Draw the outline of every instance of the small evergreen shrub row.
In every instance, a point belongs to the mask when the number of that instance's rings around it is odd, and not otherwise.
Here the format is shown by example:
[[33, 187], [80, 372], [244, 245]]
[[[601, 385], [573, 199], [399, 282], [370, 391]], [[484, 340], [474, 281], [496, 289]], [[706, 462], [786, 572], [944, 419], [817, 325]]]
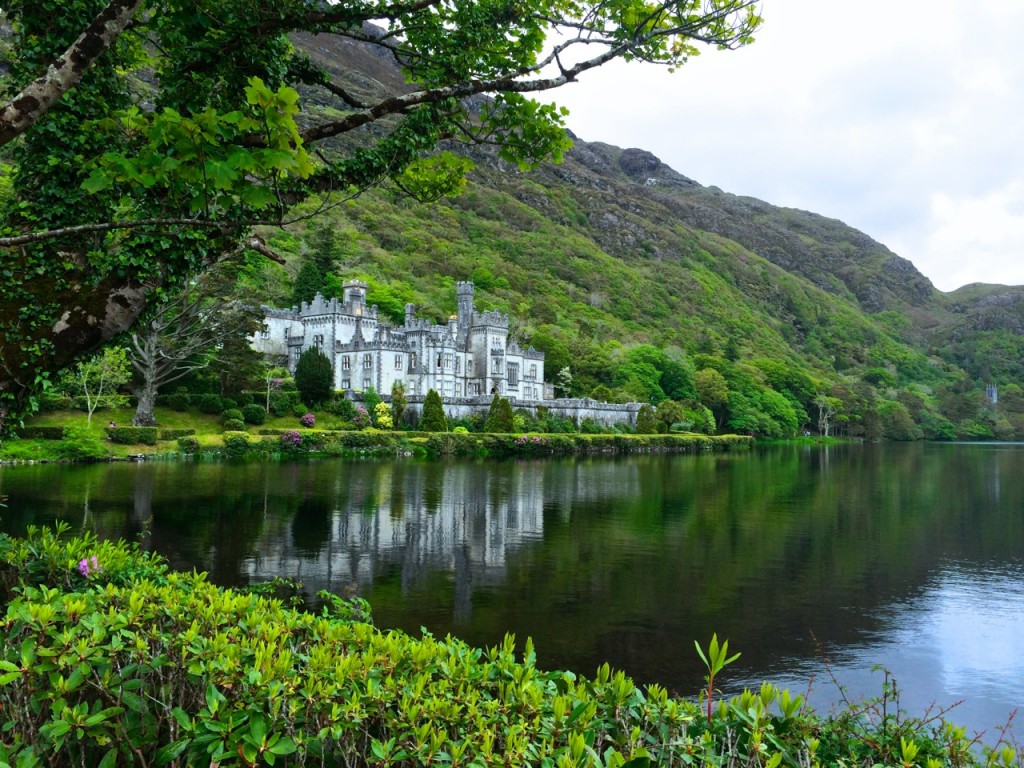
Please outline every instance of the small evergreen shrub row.
[[194, 428], [178, 428], [176, 429], [160, 429], [158, 440], [163, 441], [176, 440], [182, 437], [194, 435], [196, 431]]
[[[84, 395], [72, 396], [50, 396], [42, 396], [39, 401], [40, 410], [47, 412], [73, 410], [88, 411], [88, 399]], [[112, 394], [93, 398], [97, 410], [127, 408], [132, 401], [131, 395]]]
[[65, 428], [60, 426], [26, 426], [21, 431], [21, 437], [25, 439], [54, 440], [62, 440], [65, 434]]
[[664, 435], [566, 434], [520, 435], [497, 433], [476, 434], [452, 432], [448, 433], [431, 433], [426, 442], [427, 451], [434, 456], [488, 456], [497, 458], [521, 456], [619, 454], [640, 453], [693, 453], [744, 448], [752, 444], [752, 439], [745, 436]]
[[123, 427], [107, 427], [105, 431], [109, 439], [113, 442], [118, 444], [129, 445], [141, 444], [146, 445], [156, 445], [159, 435], [159, 429], [156, 427], [142, 427], [127, 426]]

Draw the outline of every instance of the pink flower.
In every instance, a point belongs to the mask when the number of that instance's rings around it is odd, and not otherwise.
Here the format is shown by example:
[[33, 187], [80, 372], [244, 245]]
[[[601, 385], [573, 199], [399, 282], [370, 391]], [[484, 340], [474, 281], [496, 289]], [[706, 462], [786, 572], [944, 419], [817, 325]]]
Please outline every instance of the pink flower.
[[88, 578], [93, 573], [97, 574], [103, 572], [103, 568], [99, 565], [97, 557], [94, 555], [89, 558], [83, 558], [78, 565], [78, 570], [83, 576]]

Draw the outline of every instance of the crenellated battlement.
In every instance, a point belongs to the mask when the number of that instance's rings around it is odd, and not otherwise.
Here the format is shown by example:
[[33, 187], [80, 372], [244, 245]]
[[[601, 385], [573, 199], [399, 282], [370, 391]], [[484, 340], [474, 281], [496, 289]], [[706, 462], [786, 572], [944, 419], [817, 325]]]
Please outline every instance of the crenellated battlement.
[[402, 325], [396, 327], [378, 314], [378, 307], [365, 304], [369, 285], [355, 279], [344, 284], [344, 298], [327, 299], [320, 294], [292, 309], [262, 308], [267, 322], [274, 321], [271, 331], [262, 335], [261, 345], [287, 351], [288, 365], [293, 371], [300, 355], [312, 346], [321, 346], [332, 355], [336, 389], [357, 389], [372, 386], [385, 393], [397, 382], [420, 394], [435, 388], [446, 402], [496, 391], [521, 399], [545, 403], [543, 353], [525, 348], [509, 335], [510, 316], [498, 310], [477, 311], [474, 306], [475, 286], [471, 281], [456, 282], [457, 311], [443, 323], [417, 317], [415, 304], [405, 304]]

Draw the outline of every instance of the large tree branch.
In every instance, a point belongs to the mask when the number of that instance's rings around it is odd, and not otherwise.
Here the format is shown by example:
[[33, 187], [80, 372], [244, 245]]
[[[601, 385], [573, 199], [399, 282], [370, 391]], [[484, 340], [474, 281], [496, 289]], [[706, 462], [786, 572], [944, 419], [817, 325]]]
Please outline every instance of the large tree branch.
[[111, 0], [108, 4], [59, 59], [49, 66], [46, 72], [31, 83], [7, 104], [0, 108], [0, 146], [9, 142], [29, 128], [51, 108], [64, 94], [78, 83], [91, 65], [118, 38], [144, 0]]
[[[738, 44], [748, 30], [743, 21], [730, 25], [725, 23], [729, 16], [756, 6], [756, 0], [736, 0], [728, 5], [706, 16], [671, 26], [657, 26], [649, 23], [655, 16], [648, 17], [630, 34], [616, 36], [605, 30], [588, 29], [580, 25], [558, 24], [576, 28], [578, 34], [573, 38], [554, 47], [550, 53], [533, 66], [491, 77], [482, 77], [444, 86], [432, 87], [390, 97], [337, 120], [311, 127], [300, 135], [304, 142], [311, 143], [342, 134], [392, 115], [406, 112], [413, 107], [425, 104], [435, 104], [448, 99], [463, 99], [484, 93], [535, 93], [556, 89], [576, 80], [582, 74], [628, 54], [642, 60], [650, 61], [642, 52], [646, 46], [661, 38], [683, 38], [696, 42], [728, 48]], [[569, 65], [562, 64], [561, 58], [569, 48], [576, 45], [605, 47], [601, 53]], [[400, 57], [406, 52], [361, 33], [349, 31], [343, 35], [388, 49]], [[547, 77], [540, 76], [540, 70], [553, 62], [557, 63], [559, 74]], [[704, 31], [709, 21], [725, 25], [710, 32]]]

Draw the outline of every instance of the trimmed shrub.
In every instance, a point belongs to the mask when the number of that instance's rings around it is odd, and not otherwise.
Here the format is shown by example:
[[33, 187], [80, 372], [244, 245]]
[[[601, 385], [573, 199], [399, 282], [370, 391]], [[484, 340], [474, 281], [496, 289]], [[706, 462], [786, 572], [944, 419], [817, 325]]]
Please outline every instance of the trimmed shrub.
[[245, 422], [241, 419], [228, 419], [223, 422], [224, 431], [240, 432], [245, 431]]
[[294, 389], [286, 390], [271, 392], [270, 401], [270, 410], [273, 415], [279, 417], [293, 414], [293, 407], [300, 403], [300, 397], [298, 392]]
[[21, 437], [25, 439], [56, 440], [60, 440], [64, 438], [65, 428], [58, 426], [34, 426], [30, 427], [24, 427], [21, 431]]
[[509, 400], [500, 396], [495, 392], [489, 411], [487, 421], [485, 427], [485, 431], [491, 433], [505, 433], [512, 432], [514, 428], [512, 407]]
[[160, 429], [158, 440], [165, 441], [177, 439], [194, 435], [196, 431], [194, 428], [182, 428], [178, 429]]
[[231, 457], [241, 457], [249, 453], [250, 445], [250, 436], [245, 431], [228, 431], [223, 434], [223, 440], [226, 454]]
[[205, 414], [218, 415], [224, 410], [222, 398], [217, 394], [204, 394], [199, 397], [199, 411]]
[[301, 425], [307, 428], [311, 428], [315, 426], [316, 420], [314, 414], [310, 412], [306, 412], [301, 416], [299, 420]]
[[654, 408], [648, 404], [643, 404], [640, 409], [637, 416], [636, 429], [636, 434], [656, 434], [658, 430], [658, 424]]
[[221, 418], [222, 424], [226, 424], [230, 420], [240, 421], [244, 420], [243, 413], [240, 409], [234, 408], [224, 410], [221, 414]]
[[235, 398], [237, 402], [237, 407], [244, 409], [245, 407], [254, 403], [255, 402], [255, 398], [253, 394], [248, 392], [244, 392], [237, 395]]
[[41, 412], [49, 412], [67, 410], [71, 410], [74, 406], [73, 398], [66, 396], [44, 395], [39, 398], [39, 407]]
[[337, 416], [346, 421], [351, 421], [355, 414], [356, 406], [343, 392], [335, 393], [335, 397], [325, 406], [325, 410], [333, 415]]
[[264, 424], [266, 419], [266, 410], [262, 405], [251, 403], [242, 407], [241, 411], [243, 420], [248, 424], [256, 426]]
[[191, 401], [191, 397], [185, 388], [179, 388], [176, 392], [172, 394], [167, 398], [169, 407], [176, 411], [183, 412], [188, 411]]
[[443, 408], [441, 397], [434, 389], [430, 389], [425, 397], [422, 415], [418, 426], [421, 431], [432, 432], [447, 432], [447, 423]]
[[129, 445], [141, 444], [148, 445], [156, 445], [159, 435], [159, 429], [156, 427], [141, 427], [128, 426], [124, 427], [109, 427], [105, 430], [108, 437], [111, 441], [118, 444]]
[[190, 436], [185, 436], [177, 438], [177, 445], [180, 452], [187, 454], [194, 454], [198, 452], [200, 448], [200, 444], [197, 438]]
[[224, 397], [222, 399], [222, 405], [223, 409], [227, 410], [238, 409], [238, 404], [234, 398]]

